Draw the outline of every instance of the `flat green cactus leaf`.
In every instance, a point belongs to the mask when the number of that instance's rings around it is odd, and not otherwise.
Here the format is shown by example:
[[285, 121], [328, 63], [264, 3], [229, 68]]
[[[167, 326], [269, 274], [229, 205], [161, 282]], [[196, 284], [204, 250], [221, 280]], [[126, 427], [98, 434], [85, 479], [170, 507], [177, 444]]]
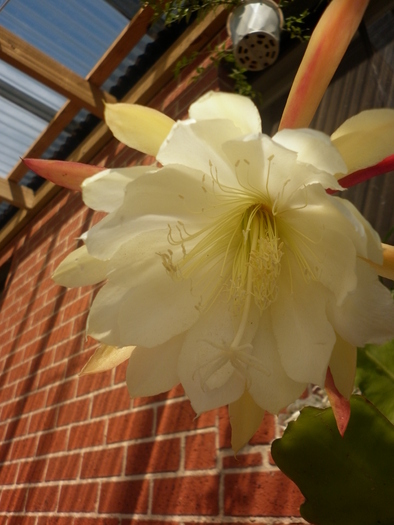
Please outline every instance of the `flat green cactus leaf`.
[[309, 407], [303, 409], [297, 421], [290, 423], [282, 438], [274, 441], [272, 447], [272, 455], [279, 468], [297, 484], [306, 499], [300, 509], [302, 517], [315, 525], [394, 525], [394, 427], [374, 406], [361, 396], [351, 396], [351, 415], [348, 426], [343, 438], [339, 434], [332, 409], [320, 409]]

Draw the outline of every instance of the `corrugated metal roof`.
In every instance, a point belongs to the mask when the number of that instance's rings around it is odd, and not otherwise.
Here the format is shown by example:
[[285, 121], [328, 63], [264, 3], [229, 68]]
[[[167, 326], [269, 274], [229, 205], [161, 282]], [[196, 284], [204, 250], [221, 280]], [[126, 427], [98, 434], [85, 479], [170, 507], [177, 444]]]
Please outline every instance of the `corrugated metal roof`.
[[[10, 0], [0, 13], [0, 25], [7, 29], [84, 78], [126, 25], [129, 20], [116, 9], [103, 0], [67, 0], [67, 2], [55, 2], [51, 0]], [[0, 177], [5, 177], [65, 101], [63, 97], [7, 64], [0, 60]], [[139, 10], [139, 0], [128, 1], [129, 12], [132, 16]], [[127, 60], [118, 75], [123, 73], [135, 59], [135, 55]], [[105, 85], [114, 85], [116, 74]], [[11, 138], [13, 145], [8, 147]]]

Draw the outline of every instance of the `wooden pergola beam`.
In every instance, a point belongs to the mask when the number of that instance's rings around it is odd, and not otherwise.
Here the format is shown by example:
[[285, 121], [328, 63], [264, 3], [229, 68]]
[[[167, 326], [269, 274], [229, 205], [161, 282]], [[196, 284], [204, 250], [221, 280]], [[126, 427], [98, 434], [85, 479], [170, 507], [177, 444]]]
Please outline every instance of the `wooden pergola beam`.
[[1, 59], [61, 94], [70, 100], [85, 108], [95, 115], [101, 118], [103, 117], [104, 107], [103, 101], [110, 102], [115, 102], [116, 98], [105, 92], [58, 62], [21, 39], [6, 29], [2, 27], [0, 37], [0, 59]]
[[35, 196], [33, 191], [29, 188], [22, 186], [17, 183], [13, 181], [2, 179], [0, 177], [0, 195], [2, 199], [19, 208], [24, 209], [31, 209], [35, 202]]
[[[150, 7], [141, 9], [133, 18], [88, 74], [86, 80], [95, 85], [101, 85], [118, 66], [145, 34], [152, 19], [153, 11]], [[39, 158], [47, 149], [53, 141], [71, 121], [80, 109], [80, 107], [75, 101], [67, 101], [57, 113], [47, 127], [37, 138], [25, 153], [23, 157]], [[27, 171], [27, 169], [23, 162], [19, 160], [7, 177], [11, 180], [16, 181], [20, 181]], [[0, 199], [3, 196], [0, 190]]]

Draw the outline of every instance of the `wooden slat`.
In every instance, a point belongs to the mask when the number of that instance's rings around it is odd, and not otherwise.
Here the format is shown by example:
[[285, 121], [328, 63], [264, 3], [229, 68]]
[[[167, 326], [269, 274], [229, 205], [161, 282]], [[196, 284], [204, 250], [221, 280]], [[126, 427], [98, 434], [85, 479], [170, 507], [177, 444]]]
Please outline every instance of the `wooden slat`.
[[[150, 23], [154, 11], [149, 7], [139, 10], [139, 12], [133, 18], [89, 73], [86, 78], [91, 84], [101, 85], [105, 80], [119, 65], [145, 34]], [[53, 141], [60, 133], [71, 121], [78, 112], [80, 108], [75, 102], [67, 101], [44, 130], [25, 153], [23, 157], [39, 158], [47, 149]], [[27, 171], [26, 167], [20, 159], [14, 167], [8, 176], [9, 180], [20, 181]]]
[[85, 108], [98, 117], [102, 118], [104, 110], [103, 100], [108, 102], [112, 102], [116, 101], [115, 97], [103, 91], [47, 55], [24, 41], [9, 31], [2, 27], [0, 37], [0, 59], [1, 59], [65, 96], [67, 98]]
[[6, 180], [0, 178], [0, 194], [3, 199], [17, 207], [24, 209], [29, 209], [33, 207], [35, 198], [34, 193], [31, 189], [21, 186], [15, 182]]
[[[225, 27], [228, 11], [224, 8], [218, 8], [201, 21], [197, 21], [185, 31], [182, 35], [130, 91], [123, 100], [125, 102], [147, 104], [173, 77], [174, 66], [187, 50], [202, 50], [211, 39], [221, 30]], [[28, 211], [21, 210], [10, 220], [0, 232], [0, 250], [62, 189], [47, 181], [35, 194], [34, 208]], [[105, 123], [100, 123], [68, 158], [69, 161], [88, 162], [113, 138]]]

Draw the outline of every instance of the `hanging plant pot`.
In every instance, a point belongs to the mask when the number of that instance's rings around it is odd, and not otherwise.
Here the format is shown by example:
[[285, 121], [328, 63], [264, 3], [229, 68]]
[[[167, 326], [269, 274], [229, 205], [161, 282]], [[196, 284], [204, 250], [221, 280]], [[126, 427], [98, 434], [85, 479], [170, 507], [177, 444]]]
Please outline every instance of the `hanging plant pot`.
[[227, 27], [228, 33], [232, 40], [236, 60], [240, 66], [252, 71], [259, 71], [274, 63], [279, 53], [279, 47], [280, 33], [283, 26], [283, 15], [277, 4], [273, 0], [247, 1], [235, 9], [230, 15], [227, 22]]

